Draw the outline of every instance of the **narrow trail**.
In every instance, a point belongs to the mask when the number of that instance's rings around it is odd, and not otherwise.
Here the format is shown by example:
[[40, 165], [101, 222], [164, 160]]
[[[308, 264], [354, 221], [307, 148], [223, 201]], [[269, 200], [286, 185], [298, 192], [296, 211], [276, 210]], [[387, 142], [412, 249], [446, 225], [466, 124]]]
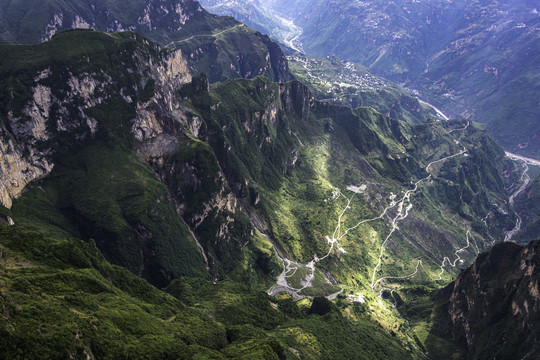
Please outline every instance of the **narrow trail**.
[[467, 122], [467, 125], [465, 127], [456, 129], [454, 129], [446, 132], [449, 134], [455, 131], [463, 131], [467, 129], [470, 125], [470, 122]]
[[[405, 209], [405, 213], [403, 215], [403, 208], [406, 201], [410, 201], [410, 196], [415, 193], [418, 189], [419, 184], [429, 179], [433, 176], [430, 174], [424, 178], [417, 181], [413, 189], [406, 191], [402, 199], [398, 203], [398, 210], [396, 216], [392, 220], [392, 228], [387, 236], [383, 242], [381, 246], [380, 252], [377, 264], [373, 270], [371, 286], [372, 290], [375, 290], [375, 286], [384, 278], [379, 278], [377, 281], [375, 280], [377, 273], [382, 265], [382, 259], [387, 242], [398, 227], [398, 222], [406, 218], [409, 212], [412, 208], [412, 204], [409, 203]], [[460, 152], [429, 163], [425, 168], [426, 172], [429, 172], [430, 167], [438, 163], [460, 155], [466, 154], [466, 149], [462, 149]], [[416, 271], [414, 274], [416, 275]], [[418, 269], [418, 263], [417, 266]]]
[[383, 290], [389, 290], [392, 297], [394, 301], [391, 304], [391, 305], [395, 311], [398, 317], [404, 321], [407, 325], [407, 329], [405, 329], [405, 333], [409, 342], [411, 346], [422, 354], [428, 359], [429, 359], [428, 354], [429, 353], [425, 352], [416, 345], [416, 341], [410, 336], [410, 332], [411, 328], [410, 323], [406, 318], [402, 316], [397, 307], [398, 302], [394, 294], [395, 290], [388, 288], [383, 288], [381, 291], [380, 296], [382, 299], [382, 294]]
[[491, 239], [491, 245], [493, 245], [496, 243], [496, 239], [491, 235], [489, 230], [490, 230], [489, 226], [487, 222], [487, 220], [489, 217], [493, 212], [494, 211], [489, 211], [483, 219], [481, 219], [482, 223], [486, 226], [487, 232], [488, 237]]
[[171, 46], [181, 43], [189, 41], [197, 37], [216, 37], [224, 33], [229, 32], [237, 28], [246, 26], [242, 23], [226, 29], [214, 34], [197, 34], [181, 40], [173, 41], [163, 47], [170, 49]]
[[[379, 278], [372, 288], [378, 284], [380, 282], [384, 280], [390, 279], [399, 280], [411, 278], [415, 276], [418, 272], [418, 268], [422, 265], [422, 261], [420, 260], [418, 260], [416, 267], [414, 272], [408, 275], [402, 276], [386, 276]], [[382, 288], [385, 289], [387, 288]]]
[[[336, 249], [345, 255], [346, 251], [342, 246], [341, 242], [350, 232], [363, 224], [383, 219], [388, 215], [389, 210], [396, 208], [396, 213], [390, 219], [391, 228], [384, 240], [380, 249], [377, 263], [373, 270], [371, 281], [372, 291], [384, 280], [393, 279], [407, 279], [416, 276], [421, 265], [423, 267], [422, 261], [418, 259], [414, 273], [403, 276], [384, 276], [377, 279], [377, 275], [381, 270], [383, 258], [387, 243], [398, 228], [399, 223], [407, 217], [412, 209], [411, 196], [417, 192], [421, 184], [432, 177], [430, 170], [433, 165], [455, 157], [467, 154], [467, 150], [463, 148], [459, 152], [431, 162], [426, 165], [425, 170], [429, 175], [417, 181], [412, 189], [405, 191], [400, 199], [396, 201], [396, 195], [392, 193], [389, 198], [390, 202], [378, 216], [360, 221], [348, 228], [343, 227], [343, 217], [351, 208], [351, 203], [357, 193], [362, 193], [361, 187], [351, 186], [346, 188], [354, 193], [348, 197], [338, 190], [334, 194], [334, 198], [345, 197], [346, 204], [339, 214], [335, 228], [331, 236], [327, 235], [326, 240], [329, 245], [328, 251], [320, 258], [316, 253], [312, 260], [304, 264], [292, 261], [280, 255], [277, 250], [274, 242], [266, 234], [260, 233], [274, 243], [274, 252], [282, 264], [283, 269], [277, 280], [276, 284], [267, 291], [270, 295], [274, 295], [281, 291], [285, 291], [297, 298], [305, 297], [301, 291], [312, 286], [315, 278], [316, 264], [325, 259]], [[300, 282], [300, 286], [293, 286], [289, 283], [289, 279], [298, 274], [299, 270], [303, 277]], [[457, 251], [455, 255], [469, 247], [469, 235], [467, 235], [467, 246]], [[451, 130], [466, 130], [469, 124], [463, 128]], [[446, 261], [451, 262], [446, 256], [441, 267]], [[456, 140], [457, 145], [460, 142]]]
[[438, 280], [442, 280], [442, 276], [444, 272], [444, 268], [446, 262], [448, 265], [454, 268], [456, 267], [458, 260], [461, 264], [464, 260], [460, 257], [459, 253], [464, 251], [468, 248], [470, 247], [470, 230], [468, 230], [466, 234], [466, 237], [467, 245], [455, 251], [456, 259], [452, 263], [448, 257], [444, 257], [440, 267], [441, 269]]

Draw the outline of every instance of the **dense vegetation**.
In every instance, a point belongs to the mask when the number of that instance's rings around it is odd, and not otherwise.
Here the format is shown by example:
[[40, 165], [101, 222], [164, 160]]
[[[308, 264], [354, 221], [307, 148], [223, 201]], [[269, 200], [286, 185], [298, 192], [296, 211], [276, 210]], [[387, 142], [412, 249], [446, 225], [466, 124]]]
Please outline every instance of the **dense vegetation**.
[[3, 358], [18, 359], [98, 358], [103, 359], [254, 359], [338, 358], [379, 359], [411, 358], [398, 341], [373, 324], [369, 318], [359, 313], [353, 318], [344, 318], [334, 304], [326, 315], [309, 314], [310, 301], [298, 304], [286, 297], [281, 299], [272, 298], [262, 292], [251, 292], [245, 286], [226, 280], [215, 283], [195, 278], [175, 281], [166, 290], [177, 298], [155, 288], [123, 268], [109, 264], [94, 246], [77, 239], [63, 240], [54, 239], [16, 227], [0, 226], [0, 353]]
[[[132, 32], [109, 34], [86, 30], [64, 32], [39, 45], [0, 45], [0, 95], [7, 100], [0, 107], [1, 149], [20, 162], [38, 153], [55, 164], [50, 174], [31, 183], [10, 209], [0, 206], [0, 354], [9, 358], [168, 358], [253, 359], [419, 358], [432, 344], [429, 329], [439, 321], [429, 315], [411, 329], [392, 305], [419, 304], [421, 309], [406, 310], [411, 318], [429, 313], [431, 304], [424, 295], [444, 284], [515, 224], [505, 185], [517, 176], [516, 169], [480, 125], [465, 120], [431, 121], [418, 125], [392, 119], [370, 108], [349, 108], [317, 101], [306, 86], [297, 81], [275, 83], [272, 79], [289, 79], [284, 67], [259, 57], [283, 56], [275, 44], [232, 21], [232, 27], [196, 32], [180, 41], [184, 56], [161, 47]], [[229, 73], [208, 60], [224, 54], [224, 63], [232, 56], [246, 67]], [[242, 58], [234, 48], [261, 49], [254, 58]], [[224, 45], [214, 52], [199, 51], [206, 41]], [[138, 15], [145, 4], [141, 2], [123, 17]], [[235, 74], [250, 77], [209, 85]], [[449, 346], [452, 340], [445, 333], [436, 340]], [[184, 59], [195, 58], [192, 77]], [[215, 72], [199, 75], [195, 63]], [[244, 32], [265, 43], [251, 42]], [[12, 217], [17, 226], [4, 226]]]

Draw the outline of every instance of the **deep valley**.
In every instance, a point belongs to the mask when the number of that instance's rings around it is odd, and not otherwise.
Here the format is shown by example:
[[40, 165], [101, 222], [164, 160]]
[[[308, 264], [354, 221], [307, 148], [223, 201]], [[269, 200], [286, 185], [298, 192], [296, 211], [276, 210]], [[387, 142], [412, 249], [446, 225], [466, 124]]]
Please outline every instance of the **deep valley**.
[[[486, 5], [483, 1], [438, 1], [396, 3], [327, 1], [265, 1], [201, 2], [209, 10], [237, 17], [212, 15], [194, 0], [83, 1], [0, 1], [0, 192], [0, 359], [496, 359], [538, 357], [538, 273], [540, 166], [535, 138], [538, 107], [533, 104], [538, 75], [537, 15], [526, 14], [533, 2]], [[493, 42], [503, 51], [514, 51], [510, 58], [492, 56]], [[475, 70], [488, 59], [493, 62], [482, 73]], [[445, 39], [425, 36], [425, 31], [445, 34]], [[497, 34], [488, 40], [484, 33], [490, 25]]]

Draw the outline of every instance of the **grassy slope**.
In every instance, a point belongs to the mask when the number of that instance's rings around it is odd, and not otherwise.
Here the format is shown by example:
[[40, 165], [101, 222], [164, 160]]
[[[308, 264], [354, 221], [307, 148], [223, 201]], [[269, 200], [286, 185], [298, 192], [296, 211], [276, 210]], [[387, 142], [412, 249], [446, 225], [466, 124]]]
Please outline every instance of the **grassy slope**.
[[354, 357], [360, 359], [379, 358], [383, 359], [410, 358], [396, 340], [371, 323], [366, 317], [351, 322], [343, 318], [337, 309], [324, 316], [306, 314], [309, 302], [300, 308], [290, 299], [274, 299], [263, 293], [253, 293], [245, 286], [226, 280], [215, 284], [201, 279], [177, 280], [167, 289], [181, 301], [159, 290], [122, 268], [109, 264], [96, 248], [79, 240], [56, 240], [16, 227], [0, 226], [0, 351], [1, 357], [13, 359], [33, 358], [50, 359], [71, 357], [77, 359], [92, 357], [106, 359], [217, 359], [234, 358], [295, 359], [297, 354], [303, 358], [327, 358]]
[[[342, 197], [332, 198], [334, 190], [350, 196], [345, 189], [348, 185], [369, 185], [366, 193], [353, 199], [352, 208], [342, 220], [350, 226], [361, 220], [376, 217], [388, 203], [385, 198], [399, 191], [411, 188], [410, 182], [428, 176], [422, 168], [429, 162], [457, 153], [461, 148], [455, 141], [461, 141], [468, 149], [469, 157], [455, 158], [431, 168], [434, 178], [411, 200], [415, 212], [399, 226], [405, 231], [396, 233], [383, 260], [384, 274], [393, 275], [412, 273], [418, 260], [422, 259], [426, 272], [413, 281], [430, 282], [437, 278], [442, 258], [464, 246], [465, 229], [471, 227], [479, 235], [472, 235], [480, 248], [488, 248], [481, 238], [487, 230], [480, 220], [490, 209], [492, 203], [503, 204], [506, 195], [500, 174], [500, 164], [485, 159], [503, 159], [503, 152], [474, 124], [462, 133], [458, 130], [448, 137], [448, 131], [465, 127], [467, 122], [433, 123], [414, 127], [390, 120], [371, 110], [362, 108], [354, 111], [314, 102], [310, 98], [306, 88], [296, 82], [279, 86], [260, 78], [254, 80], [226, 82], [216, 88], [196, 105], [206, 119], [211, 136], [209, 141], [231, 186], [239, 197], [250, 201], [254, 216], [265, 220], [260, 230], [266, 230], [291, 258], [307, 264], [315, 254], [322, 256], [329, 250], [325, 236], [333, 233], [339, 215], [347, 203]], [[338, 281], [358, 289], [366, 289], [382, 241], [388, 232], [388, 222], [380, 220], [357, 227], [344, 241], [346, 256], [333, 252], [319, 267], [332, 272]], [[503, 226], [510, 226], [512, 219], [493, 219], [494, 235], [501, 235]], [[472, 250], [466, 257], [469, 262], [475, 254]], [[398, 253], [400, 261], [392, 260]]]
[[121, 267], [110, 265], [96, 248], [79, 240], [55, 240], [44, 237], [40, 234], [13, 227], [0, 227], [0, 245], [2, 256], [0, 260], [0, 299], [2, 306], [0, 317], [0, 352], [4, 358], [86, 358], [87, 354], [100, 358], [118, 359], [123, 358], [169, 358], [188, 357], [195, 345], [210, 349], [218, 349], [226, 343], [225, 328], [197, 310], [190, 309], [171, 296], [160, 291]]

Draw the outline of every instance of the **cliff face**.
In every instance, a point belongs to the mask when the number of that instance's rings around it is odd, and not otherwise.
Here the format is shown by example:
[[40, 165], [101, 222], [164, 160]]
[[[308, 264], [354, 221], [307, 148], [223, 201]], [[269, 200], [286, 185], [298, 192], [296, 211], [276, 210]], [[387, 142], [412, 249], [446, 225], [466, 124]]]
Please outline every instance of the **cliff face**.
[[[48, 175], [54, 167], [53, 155], [54, 149], [53, 143], [63, 136], [74, 137], [79, 141], [94, 138], [99, 130], [98, 120], [89, 114], [89, 110], [109, 102], [116, 97], [136, 107], [137, 113], [132, 129], [136, 138], [142, 141], [157, 135], [164, 124], [156, 122], [159, 117], [151, 108], [162, 108], [166, 112], [170, 112], [179, 107], [174, 94], [182, 85], [191, 81], [191, 76], [187, 63], [179, 49], [165, 56], [153, 59], [143, 52], [129, 54], [134, 58], [139, 58], [134, 68], [126, 68], [122, 75], [134, 74], [139, 77], [139, 82], [134, 84], [121, 84], [116, 74], [111, 74], [111, 70], [95, 68], [89, 71], [78, 72], [75, 66], [65, 69], [59, 66], [41, 68], [39, 65], [29, 71], [34, 77], [28, 84], [30, 90], [26, 96], [17, 98], [11, 91], [11, 101], [3, 104], [5, 111], [1, 128], [3, 140], [0, 144], [1, 159], [0, 186], [0, 204], [8, 208], [12, 206], [12, 200], [20, 195], [25, 186], [31, 181]], [[137, 99], [134, 93], [141, 90], [150, 83], [159, 85], [153, 87], [154, 93], [150, 99]], [[8, 83], [15, 80], [16, 76], [5, 78], [6, 72], [4, 72], [4, 82]], [[143, 69], [144, 60], [148, 66]], [[148, 46], [147, 40], [142, 40]]]
[[[26, 153], [13, 139], [10, 138], [1, 142], [0, 143], [0, 204], [8, 208], [12, 206], [12, 200], [20, 195], [27, 184], [34, 180], [49, 174], [53, 167], [53, 165], [41, 152], [35, 153], [35, 149], [30, 146]], [[5, 129], [2, 129], [3, 133], [7, 133]]]
[[503, 243], [496, 246], [489, 252], [480, 255], [473, 265], [461, 273], [457, 279], [440, 292], [440, 296], [446, 300], [440, 310], [440, 321], [434, 325], [446, 331], [447, 336], [451, 336], [462, 350], [466, 358], [475, 359], [518, 359], [536, 359], [540, 354], [539, 340], [540, 298], [539, 288], [540, 242], [535, 240], [524, 247], [511, 243]]
[[[9, 155], [2, 158], [1, 185], [2, 205], [11, 208], [16, 223], [55, 236], [72, 236], [94, 241], [107, 258], [159, 286], [165, 286], [173, 279], [183, 275], [216, 277], [220, 274], [231, 272], [244, 262], [262, 255], [268, 263], [269, 254], [250, 242], [254, 232], [227, 180], [212, 149], [204, 140], [208, 135], [208, 126], [203, 115], [188, 102], [208, 98], [208, 79], [204, 76], [193, 78], [187, 61], [181, 50], [167, 51], [134, 33], [105, 34], [88, 30], [77, 30], [59, 34], [44, 44], [17, 47], [12, 62], [5, 64], [0, 77], [7, 99], [0, 112], [5, 135], [0, 145]], [[13, 46], [3, 45], [0, 52], [12, 52]], [[260, 269], [242, 270], [241, 276]], [[31, 61], [26, 60], [29, 53], [38, 55]], [[24, 164], [29, 170], [19, 170]], [[24, 189], [26, 195], [18, 199]]]
[[[106, 34], [86, 30], [62, 33], [44, 44], [18, 47], [15, 52], [8, 44], [0, 48], [1, 53], [10, 52], [10, 61], [3, 63], [0, 81], [3, 85], [3, 98], [12, 100], [3, 103], [0, 113], [3, 134], [0, 146], [2, 153], [0, 177], [1, 204], [14, 212], [15, 222], [50, 233], [95, 240], [96, 244], [110, 260], [161, 286], [165, 286], [171, 279], [186, 274], [205, 275], [204, 260], [188, 230], [176, 213], [173, 200], [148, 166], [134, 154], [136, 149], [164, 149], [163, 140], [169, 133], [178, 135], [169, 142], [169, 150], [174, 150], [181, 134], [197, 130], [197, 120], [181, 107], [176, 94], [182, 86], [192, 80], [187, 62], [181, 51], [163, 52], [160, 47], [134, 33]], [[25, 190], [29, 194], [23, 199], [12, 204]], [[28, 183], [45, 178], [37, 187]], [[57, 220], [43, 222], [48, 215]], [[36, 210], [36, 217], [29, 216]]]

